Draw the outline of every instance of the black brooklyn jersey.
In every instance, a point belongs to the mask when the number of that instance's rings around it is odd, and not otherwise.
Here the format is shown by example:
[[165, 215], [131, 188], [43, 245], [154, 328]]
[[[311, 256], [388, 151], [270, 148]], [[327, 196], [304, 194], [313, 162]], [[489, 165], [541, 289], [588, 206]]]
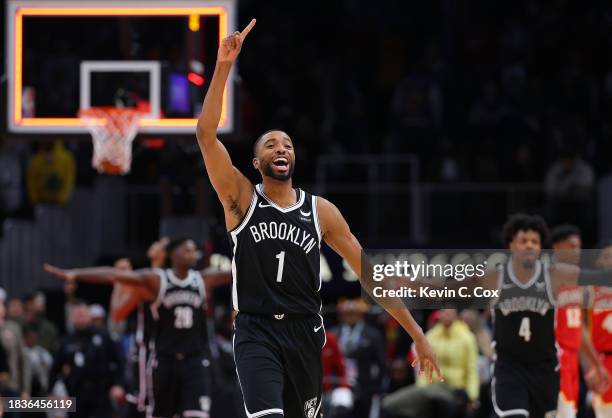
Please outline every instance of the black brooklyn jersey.
[[155, 329], [153, 337], [155, 352], [163, 354], [188, 353], [203, 352], [206, 348], [207, 340], [207, 333], [205, 311], [205, 290], [201, 275], [198, 271], [190, 270], [186, 279], [178, 279], [170, 269], [164, 270], [157, 269], [157, 273], [160, 277], [160, 289], [158, 297], [151, 307], [152, 316], [155, 321]]
[[297, 197], [297, 203], [287, 208], [280, 207], [264, 195], [262, 185], [258, 184], [255, 188], [250, 206], [242, 222], [229, 233], [233, 249], [233, 259], [232, 263], [233, 283], [232, 293], [234, 310], [256, 314], [318, 314], [321, 306], [321, 300], [318, 292], [321, 287], [320, 274], [320, 245], [321, 237], [316, 204], [317, 198], [299, 189], [295, 190]]
[[521, 283], [514, 274], [512, 267], [512, 259], [507, 264], [498, 267], [500, 296], [494, 306], [495, 338], [495, 349], [498, 356], [525, 363], [543, 361], [556, 361], [557, 356], [554, 332], [554, 300], [551, 289], [548, 274], [548, 265], [540, 260], [536, 261], [535, 272], [531, 279], [525, 283]]

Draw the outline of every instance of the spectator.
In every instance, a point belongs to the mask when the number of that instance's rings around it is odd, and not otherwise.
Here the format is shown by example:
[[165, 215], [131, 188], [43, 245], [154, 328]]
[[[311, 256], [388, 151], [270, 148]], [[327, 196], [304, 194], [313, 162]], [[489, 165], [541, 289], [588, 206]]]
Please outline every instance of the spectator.
[[[453, 309], [446, 309], [441, 311], [440, 322], [428, 331], [426, 335], [438, 357], [441, 371], [447, 384], [452, 387], [465, 390], [472, 402], [478, 399], [479, 387], [477, 354], [478, 355], [476, 339], [465, 323], [457, 318], [457, 311]], [[423, 386], [430, 384], [424, 376], [418, 376], [416, 385]]]
[[106, 317], [106, 313], [105, 308], [98, 304], [94, 304], [89, 307], [92, 322], [92, 326], [99, 330], [105, 330], [107, 327]]
[[475, 338], [465, 323], [457, 318], [457, 311], [453, 309], [441, 310], [440, 321], [425, 334], [437, 355], [440, 368], [442, 373], [445, 377], [445, 383], [432, 383], [424, 376], [418, 375], [416, 385], [399, 390], [387, 396], [382, 403], [385, 411], [395, 417], [431, 417], [460, 414], [465, 415], [468, 410], [468, 400], [472, 402], [478, 400], [479, 390], [477, 353], [477, 346]]
[[364, 315], [368, 307], [362, 299], [342, 301], [338, 306], [339, 319], [340, 323], [333, 331], [337, 335], [340, 348], [345, 355], [348, 382], [354, 388], [354, 398], [353, 417], [358, 418], [368, 418], [372, 409], [377, 413], [374, 398], [380, 394], [385, 372], [385, 350], [383, 337], [377, 329], [365, 323]]
[[477, 310], [467, 309], [462, 311], [460, 316], [462, 321], [468, 326], [470, 330], [475, 336], [478, 348], [478, 352], [487, 359], [491, 360], [493, 356], [492, 339], [491, 331], [485, 326], [485, 322]]
[[322, 406], [323, 416], [333, 418], [337, 418], [345, 416], [352, 409], [353, 403], [353, 397], [347, 379], [346, 369], [344, 356], [340, 348], [336, 334], [330, 331], [326, 331], [326, 343], [322, 350], [323, 384]]
[[494, 354], [492, 333], [485, 323], [485, 319], [477, 310], [466, 309], [461, 312], [461, 318], [475, 336], [478, 348], [478, 371], [480, 386], [480, 406], [477, 413], [473, 418], [488, 418], [492, 411], [492, 406], [490, 393], [491, 387], [491, 365]]
[[69, 199], [74, 188], [76, 171], [74, 157], [72, 153], [66, 149], [60, 140], [56, 140], [53, 144], [47, 142], [39, 144], [38, 151], [32, 157], [28, 165], [27, 174], [27, 185], [29, 198], [32, 204], [46, 203], [51, 204], [64, 205]]
[[19, 325], [6, 319], [6, 308], [4, 303], [4, 299], [0, 299], [0, 343], [5, 351], [10, 376], [5, 388], [16, 394], [30, 394], [30, 366], [26, 356], [24, 340]]
[[403, 359], [397, 358], [392, 361], [390, 367], [389, 378], [390, 382], [388, 390], [389, 393], [395, 392], [395, 391], [408, 386], [414, 383], [415, 381], [413, 377], [412, 370], [408, 367], [409, 365], [405, 358]]
[[[46, 350], [38, 345], [37, 336], [33, 330], [26, 327], [24, 332], [26, 347], [26, 354], [31, 370], [31, 391], [30, 395], [33, 397], [46, 397], [49, 392], [49, 373], [52, 365], [53, 359], [50, 353]], [[43, 412], [28, 413], [28, 418], [46, 418], [47, 414]]]
[[107, 332], [93, 327], [89, 308], [86, 304], [77, 302], [71, 308], [71, 320], [74, 330], [62, 339], [60, 346], [54, 359], [50, 377], [49, 387], [54, 387], [56, 381], [61, 379], [64, 383], [70, 397], [76, 397], [77, 411], [73, 416], [79, 418], [94, 417], [105, 418], [110, 416], [111, 405], [110, 398], [117, 402], [123, 401], [124, 391], [121, 385], [121, 377], [123, 362], [119, 346], [113, 342]]
[[3, 415], [3, 408], [1, 400], [2, 397], [10, 396], [10, 394], [5, 392], [5, 387], [6, 383], [10, 379], [10, 375], [8, 366], [7, 357], [6, 351], [4, 349], [2, 344], [0, 344], [0, 417], [4, 416]]
[[22, 326], [24, 319], [24, 309], [22, 300], [18, 298], [10, 298], [7, 303], [7, 313], [6, 315], [8, 319]]
[[33, 329], [38, 336], [38, 341], [40, 345], [48, 351], [53, 353], [56, 348], [57, 344], [58, 333], [57, 329], [53, 323], [44, 317], [46, 309], [46, 296], [41, 292], [36, 292], [29, 295], [25, 298], [24, 315], [25, 320], [24, 325]]
[[71, 328], [70, 313], [71, 306], [77, 301], [76, 298], [77, 283], [74, 281], [66, 281], [64, 284], [64, 295], [65, 299], [64, 306], [64, 328], [68, 333], [74, 330]]
[[212, 342], [212, 352], [213, 356], [212, 360], [213, 384], [213, 399], [210, 416], [246, 418], [240, 387], [238, 382], [233, 354], [233, 345], [232, 341], [233, 325], [233, 320], [232, 311], [223, 307], [218, 307], [214, 313], [216, 319], [215, 324], [215, 336]]
[[[385, 354], [386, 360], [390, 362], [398, 358], [405, 359], [410, 349], [412, 342], [411, 338], [395, 319], [383, 311], [379, 317], [380, 326], [384, 328], [386, 353]], [[415, 312], [415, 320], [418, 322], [422, 320], [420, 312]]]

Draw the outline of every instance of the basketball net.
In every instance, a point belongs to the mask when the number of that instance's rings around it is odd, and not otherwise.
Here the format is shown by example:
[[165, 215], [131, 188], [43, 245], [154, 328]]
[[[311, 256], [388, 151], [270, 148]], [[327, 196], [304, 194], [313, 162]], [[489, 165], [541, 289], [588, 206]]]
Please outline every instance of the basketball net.
[[124, 175], [130, 171], [132, 155], [132, 143], [137, 133], [139, 120], [146, 114], [134, 108], [98, 107], [79, 110], [79, 116], [92, 136], [93, 142], [93, 150], [92, 165], [98, 172], [113, 175]]

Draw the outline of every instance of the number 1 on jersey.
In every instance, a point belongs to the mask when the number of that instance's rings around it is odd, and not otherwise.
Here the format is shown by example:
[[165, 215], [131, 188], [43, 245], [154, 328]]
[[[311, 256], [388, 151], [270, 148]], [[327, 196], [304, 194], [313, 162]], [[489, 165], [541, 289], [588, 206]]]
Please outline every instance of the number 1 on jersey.
[[276, 258], [279, 259], [276, 281], [278, 283], [282, 282], [282, 277], [284, 265], [285, 251], [282, 251], [276, 255]]
[[526, 342], [529, 342], [531, 337], [530, 322], [530, 318], [528, 317], [524, 317], [521, 322], [519, 329], [518, 335], [522, 337], [523, 337]]

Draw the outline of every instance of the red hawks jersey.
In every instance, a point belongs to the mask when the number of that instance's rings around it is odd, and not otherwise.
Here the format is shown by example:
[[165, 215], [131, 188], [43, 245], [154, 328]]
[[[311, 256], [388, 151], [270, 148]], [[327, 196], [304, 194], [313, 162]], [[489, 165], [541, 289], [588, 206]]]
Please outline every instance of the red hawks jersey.
[[592, 297], [592, 310], [590, 310], [590, 318], [591, 336], [594, 347], [599, 352], [612, 352], [612, 289], [605, 287], [594, 287]]
[[555, 325], [555, 336], [558, 343], [563, 349], [578, 351], [581, 345], [582, 327], [582, 309], [584, 305], [584, 289], [579, 287], [564, 287], [559, 290], [557, 298], [557, 307]]

